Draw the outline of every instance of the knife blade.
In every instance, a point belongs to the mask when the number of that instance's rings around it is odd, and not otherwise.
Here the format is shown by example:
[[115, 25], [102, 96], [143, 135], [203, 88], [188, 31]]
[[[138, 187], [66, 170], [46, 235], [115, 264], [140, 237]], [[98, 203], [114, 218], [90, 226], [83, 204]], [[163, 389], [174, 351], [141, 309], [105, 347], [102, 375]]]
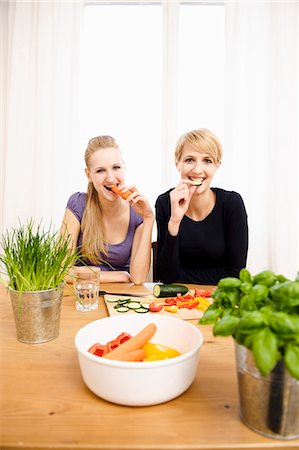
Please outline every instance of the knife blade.
[[128, 297], [146, 297], [153, 296], [153, 294], [149, 293], [146, 294], [128, 293], [113, 292], [101, 291], [100, 289], [99, 294], [100, 296], [109, 295], [130, 296]]

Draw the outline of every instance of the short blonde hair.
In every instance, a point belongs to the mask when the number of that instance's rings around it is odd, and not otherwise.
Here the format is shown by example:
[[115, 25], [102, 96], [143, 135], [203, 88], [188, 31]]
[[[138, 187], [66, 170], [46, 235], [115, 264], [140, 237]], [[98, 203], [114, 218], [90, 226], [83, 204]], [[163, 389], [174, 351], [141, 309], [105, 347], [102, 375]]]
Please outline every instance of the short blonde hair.
[[185, 144], [188, 143], [196, 150], [201, 153], [208, 154], [213, 160], [214, 164], [219, 164], [221, 161], [223, 152], [221, 143], [217, 136], [209, 130], [204, 128], [202, 128], [197, 130], [193, 130], [182, 135], [178, 140], [176, 144], [175, 153], [175, 163], [177, 164], [181, 160], [183, 149]]

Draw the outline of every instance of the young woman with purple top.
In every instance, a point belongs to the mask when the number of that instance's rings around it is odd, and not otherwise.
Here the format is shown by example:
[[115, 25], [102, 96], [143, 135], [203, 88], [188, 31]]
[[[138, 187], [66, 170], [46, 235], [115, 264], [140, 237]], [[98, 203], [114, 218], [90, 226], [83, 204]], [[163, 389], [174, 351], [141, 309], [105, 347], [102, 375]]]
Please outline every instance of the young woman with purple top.
[[[67, 204], [60, 232], [70, 234], [73, 248], [78, 247], [87, 266], [100, 267], [101, 271], [101, 282], [132, 282], [139, 285], [146, 281], [150, 268], [152, 231], [154, 220], [154, 214], [146, 198], [133, 186], [124, 187], [125, 169], [121, 151], [114, 138], [110, 136], [99, 136], [90, 140], [85, 153], [86, 173], [88, 180], [88, 193], [77, 192], [70, 197]], [[131, 192], [126, 201], [117, 194], [112, 191], [112, 186], [117, 186], [124, 193]], [[76, 266], [72, 270], [76, 275]], [[87, 272], [90, 267], [86, 267]]]

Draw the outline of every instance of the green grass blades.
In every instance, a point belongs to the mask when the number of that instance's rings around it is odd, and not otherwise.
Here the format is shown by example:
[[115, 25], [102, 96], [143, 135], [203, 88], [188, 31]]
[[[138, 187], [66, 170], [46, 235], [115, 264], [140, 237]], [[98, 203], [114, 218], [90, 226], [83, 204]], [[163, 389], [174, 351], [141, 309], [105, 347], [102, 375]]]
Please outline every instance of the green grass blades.
[[70, 249], [70, 236], [62, 236], [50, 228], [45, 231], [40, 222], [35, 229], [33, 218], [25, 225], [21, 225], [17, 228], [7, 231], [2, 235], [1, 242], [2, 252], [0, 256], [1, 272], [5, 274], [9, 281], [1, 279], [9, 288], [20, 291], [33, 291], [51, 289], [56, 287], [62, 283], [70, 267], [72, 267], [78, 258], [77, 251]]

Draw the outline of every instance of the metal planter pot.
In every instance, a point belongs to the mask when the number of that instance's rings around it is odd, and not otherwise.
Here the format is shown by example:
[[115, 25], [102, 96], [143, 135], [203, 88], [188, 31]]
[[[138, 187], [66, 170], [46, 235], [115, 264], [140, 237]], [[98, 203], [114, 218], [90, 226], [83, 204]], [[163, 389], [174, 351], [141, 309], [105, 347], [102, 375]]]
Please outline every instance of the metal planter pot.
[[299, 381], [292, 377], [286, 369], [281, 360], [267, 377], [263, 377], [256, 367], [252, 352], [245, 347], [235, 343], [235, 348], [240, 404], [240, 412], [241, 418], [245, 424], [253, 430], [265, 436], [278, 439], [294, 439], [299, 437]]
[[63, 284], [56, 288], [40, 291], [29, 291], [21, 292], [10, 289], [10, 294], [16, 327], [17, 337], [20, 342], [27, 343], [41, 343], [49, 341], [58, 337], [59, 333], [61, 304], [63, 295]]

